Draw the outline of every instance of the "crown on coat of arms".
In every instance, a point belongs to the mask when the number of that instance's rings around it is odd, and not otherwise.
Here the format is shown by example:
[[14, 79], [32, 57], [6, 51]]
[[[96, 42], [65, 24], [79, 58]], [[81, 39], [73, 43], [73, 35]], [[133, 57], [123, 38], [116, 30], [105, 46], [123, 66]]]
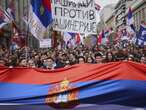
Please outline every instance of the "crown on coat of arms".
[[69, 80], [66, 79], [68, 78], [63, 78], [65, 79], [58, 84], [52, 87], [49, 91], [48, 95], [46, 99], [46, 102], [47, 104], [56, 108], [68, 108], [72, 107], [71, 108], [76, 106], [77, 104], [78, 106], [78, 99], [77, 101], [78, 97], [78, 90], [73, 91], [73, 89], [72, 91], [73, 87], [71, 87]]

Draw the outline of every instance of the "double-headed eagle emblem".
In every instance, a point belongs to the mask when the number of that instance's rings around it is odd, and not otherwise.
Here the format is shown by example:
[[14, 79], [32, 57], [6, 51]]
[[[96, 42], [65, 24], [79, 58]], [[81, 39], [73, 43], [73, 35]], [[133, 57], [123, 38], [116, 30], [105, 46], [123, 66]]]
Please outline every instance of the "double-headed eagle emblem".
[[56, 108], [72, 108], [79, 104], [78, 101], [78, 91], [76, 88], [74, 91], [74, 88], [70, 86], [70, 82], [65, 78], [63, 81], [56, 85], [52, 87], [49, 91], [49, 93], [45, 101], [46, 101], [47, 104]]
[[45, 11], [44, 6], [42, 4], [40, 7], [40, 12], [41, 16], [43, 16]]

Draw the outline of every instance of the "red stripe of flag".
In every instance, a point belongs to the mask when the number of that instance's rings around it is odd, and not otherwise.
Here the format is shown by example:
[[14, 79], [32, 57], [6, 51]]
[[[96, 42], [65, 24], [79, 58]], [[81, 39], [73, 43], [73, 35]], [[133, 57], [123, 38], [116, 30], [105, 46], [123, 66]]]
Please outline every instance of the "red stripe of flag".
[[51, 1], [49, 0], [42, 0], [42, 2], [45, 8], [46, 7], [50, 12], [51, 10]]
[[78, 32], [76, 35], [76, 43], [79, 44], [81, 40], [80, 38], [80, 34]]

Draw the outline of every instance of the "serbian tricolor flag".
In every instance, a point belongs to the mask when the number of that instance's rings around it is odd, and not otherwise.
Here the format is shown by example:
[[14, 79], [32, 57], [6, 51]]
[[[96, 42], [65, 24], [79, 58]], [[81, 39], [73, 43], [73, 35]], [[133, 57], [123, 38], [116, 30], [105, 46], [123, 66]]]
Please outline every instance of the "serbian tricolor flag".
[[11, 23], [11, 21], [9, 17], [6, 12], [2, 9], [1, 8], [0, 6], [0, 29], [4, 26], [9, 23]]
[[[146, 64], [141, 64], [130, 62], [114, 62], [116, 63], [98, 64], [88, 64], [74, 65], [69, 67], [53, 70], [40, 69], [28, 68], [12, 68], [0, 67], [0, 104], [3, 105], [26, 105], [24, 106], [31, 105], [41, 105], [53, 107], [58, 109], [61, 108], [64, 110], [66, 108], [76, 108], [81, 105], [88, 104], [94, 104], [101, 105], [105, 106], [110, 104], [131, 107], [142, 107], [146, 106]], [[124, 110], [132, 110], [130, 109], [122, 109]], [[46, 110], [45, 108], [41, 110]], [[104, 109], [99, 109], [102, 110]], [[105, 109], [108, 110], [110, 109]]]
[[97, 45], [101, 45], [102, 44], [102, 40], [104, 37], [104, 31], [101, 31], [98, 36], [97, 39]]
[[142, 47], [146, 46], [146, 24], [144, 23], [143, 22], [140, 26], [139, 32], [138, 32], [136, 44]]
[[6, 10], [7, 14], [8, 14], [10, 19], [13, 21], [15, 20], [15, 11], [16, 13], [15, 1], [13, 0], [9, 0], [8, 8]]
[[32, 34], [38, 39], [42, 39], [47, 37], [48, 35], [48, 30], [49, 26], [52, 22], [53, 21], [52, 17], [51, 8], [51, 1], [49, 0], [31, 0], [31, 2], [29, 12], [27, 24], [29, 24], [29, 27]]
[[132, 15], [132, 11], [131, 7], [129, 7], [128, 14], [127, 19], [128, 17], [127, 22], [127, 23], [129, 26], [133, 24], [134, 22], [133, 16]]
[[131, 35], [132, 34], [136, 34], [136, 29], [134, 25], [134, 21], [132, 13], [132, 11], [131, 7], [129, 7], [127, 19], [127, 25], [126, 29], [127, 27], [127, 32]]
[[76, 33], [75, 38], [76, 36], [76, 44], [80, 44], [81, 42], [81, 38], [80, 33]]

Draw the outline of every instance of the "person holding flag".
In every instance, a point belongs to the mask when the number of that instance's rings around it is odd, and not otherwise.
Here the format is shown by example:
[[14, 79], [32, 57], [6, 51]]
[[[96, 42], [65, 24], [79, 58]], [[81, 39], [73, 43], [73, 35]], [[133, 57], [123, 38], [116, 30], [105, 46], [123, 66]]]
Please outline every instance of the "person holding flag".
[[134, 22], [131, 6], [128, 11], [127, 22], [127, 30], [129, 38], [129, 40], [132, 41], [130, 42], [135, 44], [136, 40], [136, 32], [137, 34], [134, 24]]
[[141, 47], [142, 47], [146, 46], [146, 23], [143, 21], [142, 20], [139, 31], [137, 38], [136, 44]]

